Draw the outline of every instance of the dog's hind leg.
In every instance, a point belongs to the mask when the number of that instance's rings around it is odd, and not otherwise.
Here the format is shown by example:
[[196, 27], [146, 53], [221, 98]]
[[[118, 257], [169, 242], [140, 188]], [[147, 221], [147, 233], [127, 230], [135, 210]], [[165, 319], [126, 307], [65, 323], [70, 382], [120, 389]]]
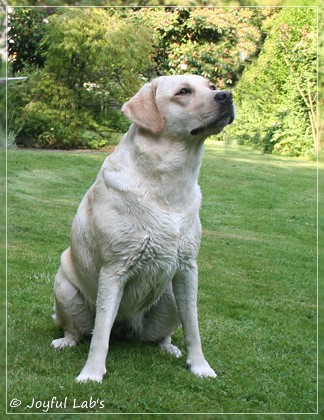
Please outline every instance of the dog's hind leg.
[[58, 349], [75, 346], [76, 344], [82, 336], [90, 334], [93, 328], [94, 322], [94, 312], [84, 298], [78, 289], [70, 282], [61, 266], [56, 276], [54, 289], [55, 293], [55, 313], [53, 316], [54, 320], [64, 329], [64, 337], [58, 339], [54, 339], [51, 343], [53, 347]]
[[161, 349], [177, 357], [181, 357], [181, 351], [171, 343], [171, 335], [177, 327], [181, 324], [174, 296], [172, 290], [171, 284], [169, 284], [167, 288], [158, 301], [150, 308], [149, 312], [145, 314], [141, 330], [138, 334], [139, 338], [144, 341], [157, 342]]
[[171, 343], [171, 335], [167, 336], [161, 340], [160, 340], [158, 344], [161, 349], [166, 352], [169, 353], [177, 358], [180, 358], [182, 355], [180, 349]]

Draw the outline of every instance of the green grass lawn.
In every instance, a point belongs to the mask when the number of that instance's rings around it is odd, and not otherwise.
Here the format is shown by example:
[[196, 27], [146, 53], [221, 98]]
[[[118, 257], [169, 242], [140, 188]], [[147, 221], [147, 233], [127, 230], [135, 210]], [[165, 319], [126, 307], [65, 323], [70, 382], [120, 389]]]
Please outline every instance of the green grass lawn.
[[[105, 157], [103, 153], [9, 150], [8, 157], [8, 367], [7, 375], [8, 411], [12, 413], [43, 413], [42, 408], [28, 408], [33, 399], [50, 402], [53, 397], [67, 407], [47, 409], [53, 413], [258, 413], [313, 413], [317, 411], [317, 360], [316, 201], [316, 166], [314, 162], [264, 155], [235, 146], [227, 146], [221, 143], [207, 142], [200, 180], [203, 196], [201, 215], [203, 238], [198, 262], [200, 272], [199, 295], [199, 316], [202, 341], [206, 358], [219, 375], [217, 379], [199, 379], [185, 370], [185, 353], [181, 360], [162, 353], [153, 345], [113, 340], [107, 363], [109, 375], [101, 385], [93, 383], [77, 384], [74, 379], [85, 363], [90, 341], [85, 339], [76, 347], [59, 352], [50, 347], [51, 340], [60, 336], [61, 332], [51, 319], [53, 300], [53, 279], [59, 264], [60, 253], [68, 246], [71, 222], [81, 198], [92, 183]], [[173, 337], [176, 344], [184, 351], [183, 334], [180, 328]], [[10, 408], [13, 398], [22, 401], [19, 406]]]

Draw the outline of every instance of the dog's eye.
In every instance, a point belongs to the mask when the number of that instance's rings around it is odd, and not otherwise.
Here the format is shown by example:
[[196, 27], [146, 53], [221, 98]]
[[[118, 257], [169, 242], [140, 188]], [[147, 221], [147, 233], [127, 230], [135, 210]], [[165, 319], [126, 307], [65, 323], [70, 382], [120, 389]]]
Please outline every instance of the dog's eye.
[[210, 85], [210, 89], [212, 90], [216, 90], [216, 89], [215, 85]]
[[175, 95], [183, 95], [190, 94], [191, 92], [191, 90], [187, 88], [183, 88]]

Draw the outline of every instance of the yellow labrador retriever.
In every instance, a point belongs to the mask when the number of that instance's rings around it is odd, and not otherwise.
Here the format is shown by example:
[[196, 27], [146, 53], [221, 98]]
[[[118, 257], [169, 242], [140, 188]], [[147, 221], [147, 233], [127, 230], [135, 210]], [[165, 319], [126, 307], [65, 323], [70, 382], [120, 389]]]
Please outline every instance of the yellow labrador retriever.
[[133, 123], [115, 150], [105, 161], [94, 183], [82, 200], [73, 222], [70, 247], [63, 252], [60, 267], [55, 279], [55, 319], [64, 330], [64, 337], [51, 341], [55, 348], [74, 346], [82, 336], [93, 333], [88, 358], [85, 365], [77, 378], [77, 382], [94, 381], [101, 382], [106, 373], [106, 360], [111, 333], [131, 335], [141, 340], [155, 342], [163, 349], [180, 358], [182, 352], [171, 343], [171, 334], [182, 322], [187, 352], [187, 365], [194, 374], [201, 377], [217, 377], [204, 357], [198, 328], [197, 309], [198, 274], [196, 261], [200, 243], [201, 231], [199, 216], [201, 193], [197, 181], [202, 160], [204, 140], [210, 135], [218, 133], [235, 118], [232, 97], [230, 91], [218, 91], [208, 79], [194, 75], [157, 77], [150, 83], [144, 85], [136, 95], [123, 105], [122, 111]]

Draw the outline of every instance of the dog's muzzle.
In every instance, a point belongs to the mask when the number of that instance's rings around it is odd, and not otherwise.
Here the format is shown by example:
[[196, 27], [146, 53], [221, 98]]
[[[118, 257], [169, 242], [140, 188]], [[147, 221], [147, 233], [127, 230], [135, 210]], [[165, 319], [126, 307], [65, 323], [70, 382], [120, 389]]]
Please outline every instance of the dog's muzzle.
[[225, 111], [222, 113], [221, 118], [224, 114], [225, 115], [229, 117], [229, 122], [226, 124], [231, 124], [234, 120], [234, 114], [233, 99], [232, 92], [228, 91], [219, 91], [214, 95], [214, 100], [221, 106], [225, 108]]
[[231, 124], [234, 120], [235, 115], [233, 101], [232, 92], [228, 91], [217, 91], [214, 97], [214, 99], [217, 104], [220, 111], [220, 115], [218, 117], [216, 121], [209, 125], [196, 128], [196, 129], [191, 130], [190, 134], [194, 136], [205, 132], [211, 128], [216, 128], [218, 132], [222, 130], [225, 126]]

